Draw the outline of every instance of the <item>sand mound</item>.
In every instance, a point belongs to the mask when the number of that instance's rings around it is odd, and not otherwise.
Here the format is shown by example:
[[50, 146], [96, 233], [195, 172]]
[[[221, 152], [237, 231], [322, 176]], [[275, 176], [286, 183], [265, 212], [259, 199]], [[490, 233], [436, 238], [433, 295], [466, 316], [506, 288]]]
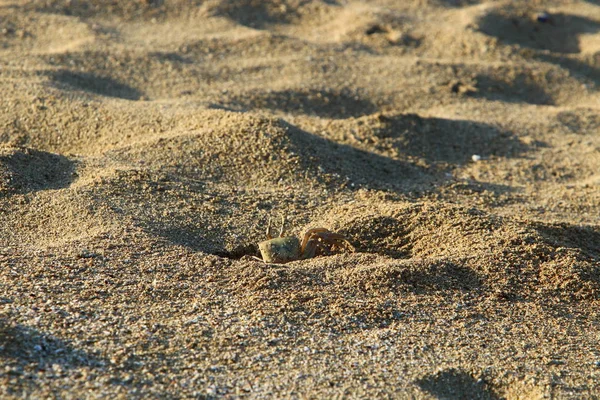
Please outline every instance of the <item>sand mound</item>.
[[[334, 184], [353, 187], [376, 185], [376, 187], [389, 186], [402, 187], [411, 184], [416, 176], [422, 173], [418, 167], [365, 151], [305, 131], [276, 118], [245, 116], [236, 113], [221, 111], [208, 111], [197, 117], [199, 130], [185, 131], [167, 138], [163, 135], [151, 141], [116, 150], [112, 153], [116, 159], [132, 162], [138, 161], [151, 168], [165, 167], [191, 178], [228, 181], [232, 184], [260, 186], [268, 183], [306, 185]], [[357, 170], [354, 166], [358, 163], [369, 166], [368, 170]], [[379, 176], [377, 180], [370, 179], [375, 175]]]
[[389, 205], [383, 209], [375, 210], [367, 204], [334, 210], [319, 220], [326, 226], [331, 226], [348, 237], [362, 254], [338, 256], [335, 262], [323, 259], [308, 263], [294, 263], [284, 267], [244, 267], [244, 272], [236, 270], [233, 274], [240, 274], [239, 291], [251, 290], [252, 299], [275, 296], [281, 301], [318, 288], [319, 297], [334, 297], [331, 303], [337, 306], [348, 293], [373, 299], [380, 293], [435, 293], [455, 290], [480, 293], [487, 297], [504, 299], [547, 298], [554, 296], [577, 299], [596, 298], [600, 288], [600, 271], [595, 263], [599, 248], [594, 240], [600, 233], [595, 229], [526, 223], [492, 216], [472, 209], [424, 204]]

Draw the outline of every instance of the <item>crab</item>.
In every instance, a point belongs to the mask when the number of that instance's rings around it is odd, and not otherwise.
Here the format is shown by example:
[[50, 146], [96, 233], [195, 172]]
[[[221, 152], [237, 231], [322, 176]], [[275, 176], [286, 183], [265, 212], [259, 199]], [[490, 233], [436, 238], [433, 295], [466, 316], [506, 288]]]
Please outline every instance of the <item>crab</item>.
[[312, 258], [318, 255], [328, 255], [340, 249], [346, 249], [354, 252], [355, 249], [343, 235], [332, 232], [325, 228], [313, 228], [309, 229], [304, 233], [302, 243], [299, 238], [292, 236], [283, 236], [284, 232], [285, 219], [282, 217], [282, 224], [279, 236], [274, 238], [271, 233], [271, 226], [270, 219], [267, 228], [267, 240], [263, 241], [258, 244], [259, 249], [265, 263], [272, 263], [281, 264], [292, 261]]

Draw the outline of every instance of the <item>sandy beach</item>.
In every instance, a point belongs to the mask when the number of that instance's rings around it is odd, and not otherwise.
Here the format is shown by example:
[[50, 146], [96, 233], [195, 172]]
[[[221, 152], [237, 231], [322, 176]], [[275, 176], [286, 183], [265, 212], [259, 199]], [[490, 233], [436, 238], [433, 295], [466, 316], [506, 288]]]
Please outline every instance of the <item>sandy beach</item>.
[[[600, 397], [600, 4], [597, 0], [531, 1], [455, 0], [109, 0], [0, 0], [0, 398], [202, 398], [582, 399]], [[310, 228], [322, 227], [344, 236], [355, 249], [334, 247], [316, 257], [279, 264], [261, 262], [258, 243], [265, 240], [268, 222], [278, 230], [285, 217], [284, 235], [300, 237]]]

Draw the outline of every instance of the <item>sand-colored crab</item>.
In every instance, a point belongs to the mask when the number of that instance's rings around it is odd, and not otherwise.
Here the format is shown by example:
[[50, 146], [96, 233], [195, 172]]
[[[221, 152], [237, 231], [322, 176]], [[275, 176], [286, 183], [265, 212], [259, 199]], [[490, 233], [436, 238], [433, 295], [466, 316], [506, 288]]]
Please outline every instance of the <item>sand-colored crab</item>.
[[269, 263], [284, 263], [296, 260], [312, 258], [318, 255], [329, 255], [341, 249], [346, 249], [354, 252], [355, 249], [343, 235], [332, 232], [324, 228], [313, 228], [306, 231], [301, 242], [300, 239], [294, 236], [283, 236], [284, 230], [285, 219], [282, 217], [282, 226], [278, 237], [273, 238], [271, 231], [271, 227], [270, 220], [267, 229], [267, 240], [259, 243], [258, 246], [264, 262]]

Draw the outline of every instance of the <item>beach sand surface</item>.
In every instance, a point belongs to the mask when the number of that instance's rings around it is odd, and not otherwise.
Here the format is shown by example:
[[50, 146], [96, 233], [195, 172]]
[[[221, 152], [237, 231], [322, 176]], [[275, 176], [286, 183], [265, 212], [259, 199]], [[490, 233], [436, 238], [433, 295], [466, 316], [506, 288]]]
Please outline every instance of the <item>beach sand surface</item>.
[[[600, 5], [599, 1], [372, 0], [137, 0], [0, 0], [0, 398], [355, 398], [484, 399], [589, 398], [600, 394]], [[285, 217], [285, 235], [300, 237], [309, 228], [323, 227], [345, 236], [356, 249], [278, 265], [257, 260], [269, 219], [277, 230]]]

